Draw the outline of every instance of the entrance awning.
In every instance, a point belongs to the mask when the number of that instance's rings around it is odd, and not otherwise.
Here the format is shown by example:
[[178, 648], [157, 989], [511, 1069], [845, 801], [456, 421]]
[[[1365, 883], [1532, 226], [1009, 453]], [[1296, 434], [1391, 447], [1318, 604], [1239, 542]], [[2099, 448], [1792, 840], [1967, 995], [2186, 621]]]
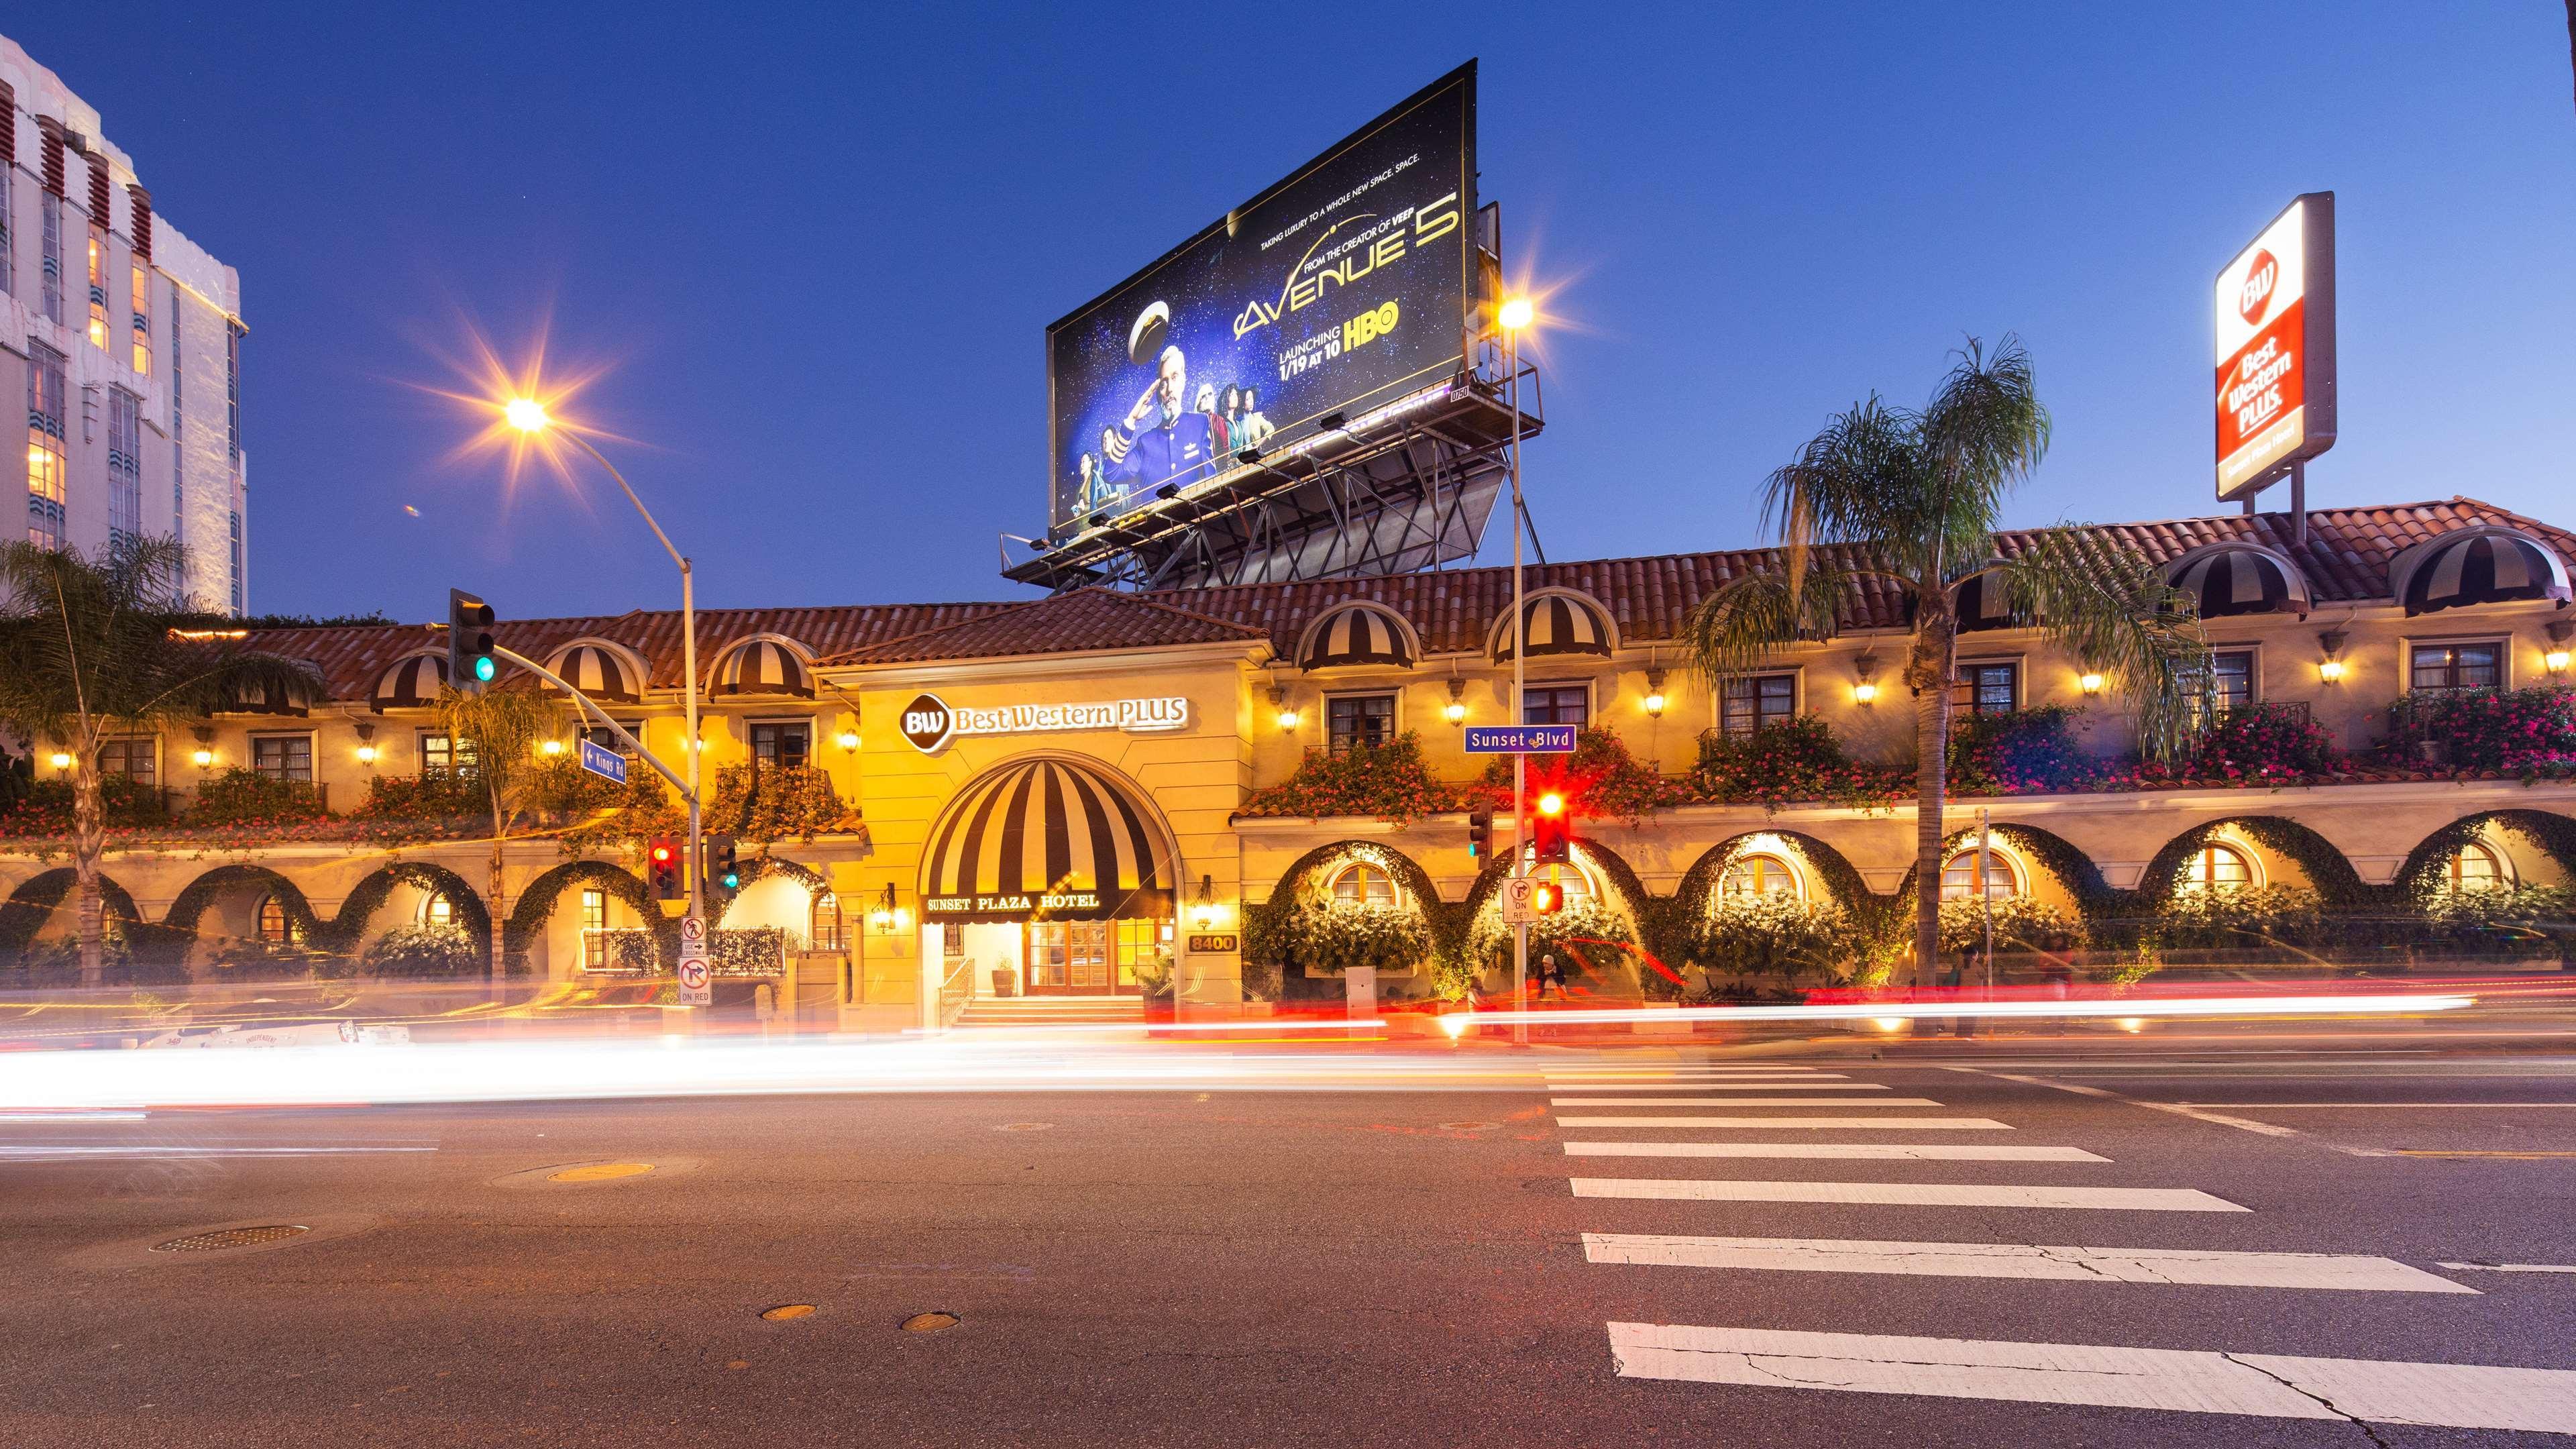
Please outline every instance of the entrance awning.
[[922, 876], [923, 918], [932, 921], [1088, 920], [1170, 914], [1173, 896], [1173, 871], [1162, 855], [1152, 810], [1105, 772], [1073, 761], [1051, 758], [1022, 761], [979, 776], [954, 800], [931, 835]]

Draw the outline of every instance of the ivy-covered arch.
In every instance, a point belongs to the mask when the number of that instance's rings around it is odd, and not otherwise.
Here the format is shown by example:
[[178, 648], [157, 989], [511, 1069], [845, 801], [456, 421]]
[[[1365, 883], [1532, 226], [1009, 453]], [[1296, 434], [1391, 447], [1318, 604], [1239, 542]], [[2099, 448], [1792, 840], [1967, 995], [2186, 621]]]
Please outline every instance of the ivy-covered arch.
[[1385, 869], [1401, 881], [1404, 900], [1422, 918], [1432, 937], [1434, 961], [1440, 963], [1454, 962], [1461, 948], [1466, 913], [1460, 906], [1444, 901], [1430, 875], [1416, 860], [1378, 841], [1346, 839], [1311, 848], [1292, 861], [1274, 884], [1266, 900], [1243, 905], [1244, 957], [1248, 966], [1281, 967], [1289, 916], [1315, 892], [1317, 879], [1325, 869], [1359, 859]]
[[2432, 832], [2411, 851], [2400, 868], [2391, 889], [2401, 900], [2412, 901], [2432, 893], [2442, 878], [2449, 858], [2490, 826], [2515, 834], [2551, 859], [2572, 877], [2576, 877], [2576, 820], [2551, 812], [2521, 809], [2480, 812], [2465, 816]]
[[[72, 867], [57, 867], [40, 873], [20, 883], [0, 907], [0, 954], [24, 951], [56, 908], [75, 891], [78, 875]], [[128, 891], [102, 872], [99, 877], [103, 919], [128, 927], [141, 923], [140, 913]]]
[[504, 950], [508, 971], [515, 975], [528, 971], [527, 951], [553, 915], [563, 891], [580, 887], [598, 887], [630, 907], [655, 935], [663, 961], [677, 959], [678, 923], [664, 916], [643, 881], [617, 864], [595, 860], [577, 860], [558, 865], [539, 875], [522, 890], [504, 926]]
[[407, 885], [443, 896], [449, 901], [456, 926], [465, 932], [489, 975], [494, 963], [490, 961], [491, 919], [488, 904], [461, 875], [443, 866], [421, 861], [394, 861], [363, 879], [344, 901], [339, 912], [316, 939], [315, 944], [337, 952], [350, 953], [375, 912], [381, 908], [397, 885]]
[[259, 887], [277, 898], [293, 932], [302, 940], [315, 941], [325, 935], [325, 926], [300, 887], [279, 872], [258, 864], [236, 863], [217, 867], [197, 877], [178, 894], [162, 923], [175, 935], [194, 939], [203, 916], [223, 891], [237, 887]]
[[2224, 831], [2232, 830], [2266, 850], [2300, 865], [2327, 912], [2347, 913], [2366, 910], [2376, 904], [2376, 893], [2364, 882], [2343, 852], [2313, 829], [2285, 816], [2245, 815], [2210, 821], [2186, 830], [2169, 840], [2151, 859], [2124, 905], [2149, 910], [2171, 897], [2190, 857]]
[[1716, 843], [1700, 856], [1677, 883], [1672, 899], [1685, 908], [1704, 902], [1714, 892], [1725, 871], [1747, 853], [1753, 839], [1767, 836], [1787, 844], [1808, 864], [1835, 901], [1848, 907], [1864, 904], [1875, 898], [1860, 873], [1840, 851], [1818, 838], [1800, 832], [1768, 827], [1740, 833]]
[[[2125, 909], [2128, 895], [2112, 887], [2088, 854], [2052, 831], [2018, 822], [1993, 822], [1989, 827], [1991, 834], [2034, 865], [2049, 872], [2071, 895], [2079, 915], [2087, 919], [2117, 915]], [[1891, 898], [1910, 909], [1917, 885], [1919, 862], [1910, 862]], [[1972, 840], [1975, 828], [1972, 824], [1952, 832], [1944, 840], [1941, 855], [1945, 862]], [[2176, 862], [2189, 854], [2186, 848]]]

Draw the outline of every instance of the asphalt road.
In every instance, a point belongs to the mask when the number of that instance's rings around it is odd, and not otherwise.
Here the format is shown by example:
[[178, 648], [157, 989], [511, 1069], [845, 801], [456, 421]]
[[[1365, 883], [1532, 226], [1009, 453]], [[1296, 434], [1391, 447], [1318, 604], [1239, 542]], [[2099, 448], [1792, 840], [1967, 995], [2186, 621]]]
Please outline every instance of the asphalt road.
[[[0, 1124], [0, 1440], [10, 1445], [957, 1444], [1104, 1445], [2370, 1445], [2567, 1443], [2576, 1426], [2576, 1376], [2460, 1376], [2448, 1364], [2576, 1371], [2576, 1275], [2440, 1264], [2576, 1265], [2576, 1057], [2492, 1051], [2006, 1042], [1970, 1047], [1486, 1052], [1531, 1074], [1484, 1091], [1011, 1092], [145, 1115], [139, 1120]], [[197, 1230], [268, 1223], [307, 1228], [276, 1243], [191, 1253], [149, 1248]], [[1567, 1118], [1856, 1116], [1864, 1126], [1569, 1124]], [[553, 1173], [592, 1163], [652, 1163], [652, 1172], [565, 1183]], [[2403, 1419], [2529, 1424], [2557, 1432], [2425, 1427]], [[2023, 1155], [1916, 1160], [1891, 1151], [2002, 1149]], [[942, 1332], [900, 1327], [925, 1311], [957, 1316]]]

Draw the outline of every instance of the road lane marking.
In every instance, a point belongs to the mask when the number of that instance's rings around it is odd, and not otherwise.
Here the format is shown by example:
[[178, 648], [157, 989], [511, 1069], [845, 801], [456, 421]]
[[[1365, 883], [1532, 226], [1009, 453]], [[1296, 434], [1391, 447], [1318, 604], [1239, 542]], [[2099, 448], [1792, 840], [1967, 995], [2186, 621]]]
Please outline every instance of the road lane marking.
[[2306, 1419], [2576, 1434], [2576, 1371], [2059, 1344], [1823, 1333], [1612, 1322], [1606, 1327], [1621, 1376], [1706, 1383]]
[[2391, 1155], [2383, 1149], [2356, 1147], [2318, 1139], [2296, 1129], [2223, 1114], [2185, 1104], [2144, 1099], [2093, 1086], [1965, 1066], [1943, 1066], [1943, 1070], [1967, 1073], [2127, 1104], [2270, 1137], [2309, 1141], [2316, 1145], [2347, 1156], [2380, 1157]]
[[1584, 1233], [1584, 1245], [1589, 1262], [1657, 1266], [2014, 1279], [2476, 1295], [2477, 1290], [2385, 1257], [2304, 1253], [2200, 1251], [2013, 1244]]
[[1711, 1127], [1769, 1129], [1868, 1130], [1951, 1130], [2010, 1131], [2010, 1125], [1993, 1119], [1970, 1117], [1914, 1118], [1875, 1116], [1781, 1116], [1777, 1117], [1656, 1115], [1652, 1116], [1557, 1116], [1558, 1127], [1606, 1128], [1637, 1127]]
[[2438, 1108], [2499, 1110], [2504, 1109], [2556, 1108], [2576, 1108], [2576, 1101], [2532, 1102], [2360, 1102], [2266, 1102], [2158, 1103], [2141, 1101], [2140, 1105], [2194, 1108], [2273, 1109], [2434, 1109]]
[[1562, 1145], [1567, 1156], [1596, 1157], [1759, 1158], [1850, 1160], [2109, 1162], [2107, 1158], [2070, 1146], [2031, 1146], [1992, 1144], [1941, 1144], [1873, 1143], [1853, 1144], [1730, 1142], [1567, 1142]]
[[1891, 1089], [1882, 1083], [1822, 1082], [1805, 1079], [1793, 1079], [1781, 1081], [1749, 1082], [1651, 1081], [1635, 1082], [1613, 1081], [1551, 1081], [1548, 1088], [1553, 1091], [1648, 1090], [1713, 1093], [1767, 1091], [1883, 1092]]
[[2455, 1270], [2518, 1273], [2576, 1275], [2576, 1266], [2458, 1261], [2441, 1261], [2437, 1266]]
[[2021, 1208], [2244, 1213], [2252, 1210], [2195, 1189], [2090, 1187], [2049, 1185], [1574, 1178], [1571, 1187], [1576, 1197], [1663, 1200], [1806, 1203], [1946, 1207], [2016, 1207]]
[[1811, 1081], [1847, 1081], [1847, 1074], [1817, 1072], [1810, 1069], [1791, 1070], [1648, 1071], [1543, 1071], [1539, 1074], [1549, 1081], [1644, 1081], [1648, 1080], [1741, 1081], [1762, 1081], [1795, 1079]]
[[1924, 1098], [1880, 1098], [1860, 1100], [1815, 1096], [1748, 1097], [1711, 1100], [1686, 1097], [1551, 1097], [1551, 1106], [1717, 1106], [1730, 1107], [1832, 1106], [1862, 1109], [1932, 1107], [1942, 1105], [1936, 1100]]

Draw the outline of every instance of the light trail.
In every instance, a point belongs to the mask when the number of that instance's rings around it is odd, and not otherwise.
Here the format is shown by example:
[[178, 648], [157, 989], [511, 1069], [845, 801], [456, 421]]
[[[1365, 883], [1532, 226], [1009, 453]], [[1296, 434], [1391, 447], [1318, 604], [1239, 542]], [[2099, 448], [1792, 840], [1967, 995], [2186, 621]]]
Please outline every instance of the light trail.
[[1526, 1025], [1651, 1024], [1828, 1021], [1904, 1022], [1924, 1018], [2242, 1018], [2421, 1014], [2465, 1009], [2477, 1003], [2473, 996], [2380, 994], [2148, 999], [1969, 1001], [1940, 1002], [1856, 1001], [1827, 1004], [1642, 1009], [1625, 1008], [1466, 1012], [1440, 1017], [1443, 1028]]

